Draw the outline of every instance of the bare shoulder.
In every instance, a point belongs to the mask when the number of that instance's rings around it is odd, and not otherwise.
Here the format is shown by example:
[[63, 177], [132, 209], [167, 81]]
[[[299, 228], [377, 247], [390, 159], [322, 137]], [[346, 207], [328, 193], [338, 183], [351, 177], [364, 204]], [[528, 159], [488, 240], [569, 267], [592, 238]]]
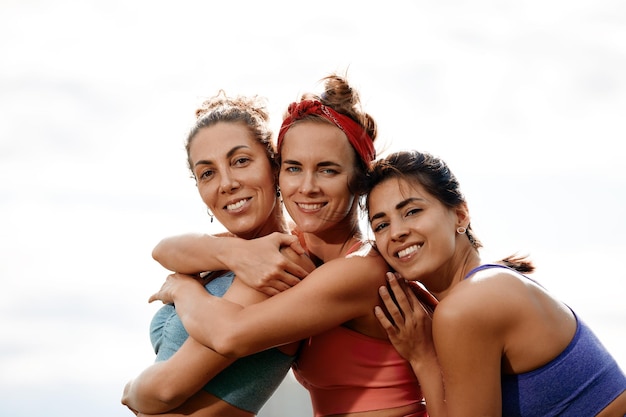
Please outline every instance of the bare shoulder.
[[378, 287], [385, 284], [386, 280], [385, 274], [391, 269], [379, 254], [366, 251], [343, 258], [337, 258], [322, 265], [310, 274], [304, 282], [314, 277], [314, 280], [329, 282], [333, 282], [332, 286], [343, 292], [348, 292], [351, 294], [357, 295], [362, 292], [371, 292], [373, 288], [377, 292]]
[[391, 270], [381, 255], [375, 249], [368, 245], [364, 245], [359, 251], [355, 252], [344, 258], [335, 259], [327, 264], [336, 266], [334, 267], [349, 271], [349, 274], [355, 276], [361, 281], [369, 277], [373, 278], [377, 281], [385, 282], [385, 273]]
[[489, 332], [506, 325], [527, 305], [530, 296], [528, 285], [532, 282], [509, 270], [498, 268], [481, 271], [460, 283], [451, 291], [447, 297], [440, 302], [436, 310], [434, 319], [437, 324], [447, 328], [459, 326], [465, 326], [469, 323], [480, 326]]

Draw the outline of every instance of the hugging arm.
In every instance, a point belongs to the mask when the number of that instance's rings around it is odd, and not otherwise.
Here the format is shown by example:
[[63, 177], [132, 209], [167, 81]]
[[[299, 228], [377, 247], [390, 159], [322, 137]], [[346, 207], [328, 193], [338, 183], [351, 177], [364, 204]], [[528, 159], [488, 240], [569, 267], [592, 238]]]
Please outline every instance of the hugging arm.
[[205, 234], [187, 234], [164, 238], [153, 250], [152, 257], [167, 269], [184, 274], [194, 275], [205, 271], [224, 270], [231, 270], [248, 285], [268, 295], [274, 295], [296, 284], [307, 275], [307, 270], [282, 253], [281, 249], [289, 248], [301, 256], [304, 252], [296, 236], [277, 232], [260, 238], [247, 240], [227, 235], [214, 236]]
[[220, 355], [197, 342], [193, 338], [188, 338], [177, 352], [166, 361], [157, 362], [147, 368], [138, 376], [126, 385], [122, 399], [122, 403], [133, 410], [146, 414], [157, 414], [170, 411], [184, 404], [187, 399], [200, 390], [205, 384], [233, 361]]
[[[196, 393], [211, 379], [231, 363], [233, 359], [224, 357], [189, 337], [180, 348], [169, 359], [155, 363], [142, 372], [138, 377], [128, 383], [124, 391], [122, 402], [130, 408], [146, 414], [164, 413], [182, 405], [188, 410], [197, 404], [198, 400], [191, 400], [192, 404], [188, 401], [192, 395]], [[249, 287], [236, 278], [224, 296], [224, 300], [229, 300], [237, 305], [249, 305], [265, 300], [267, 296]], [[308, 257], [298, 255], [287, 247], [284, 251], [286, 257], [307, 271], [312, 270], [314, 266]], [[204, 316], [198, 319], [203, 323], [217, 322], [221, 319], [216, 316]], [[189, 275], [189, 279], [198, 285], [201, 292], [208, 294], [201, 283]]]
[[[299, 284], [264, 301], [244, 308], [205, 293], [195, 280], [176, 274], [169, 277], [163, 289], [152, 298], [176, 303], [179, 315], [189, 333], [198, 341], [229, 357], [240, 357], [272, 347], [300, 340], [315, 334], [331, 329], [352, 319], [371, 314], [372, 307], [378, 300], [377, 289], [384, 280], [384, 275], [388, 268], [380, 256], [368, 256], [337, 259], [319, 267]], [[200, 318], [208, 316], [219, 316], [221, 320], [204, 323]]]

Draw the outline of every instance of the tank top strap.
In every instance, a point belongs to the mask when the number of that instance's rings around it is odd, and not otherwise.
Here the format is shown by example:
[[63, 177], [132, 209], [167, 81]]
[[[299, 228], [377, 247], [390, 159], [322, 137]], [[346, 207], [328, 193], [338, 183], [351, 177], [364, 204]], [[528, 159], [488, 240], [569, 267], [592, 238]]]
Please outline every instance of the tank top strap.
[[364, 242], [360, 241], [358, 241], [347, 250], [346, 255], [346, 256], [358, 250], [363, 246]]
[[466, 279], [478, 272], [486, 269], [495, 268], [502, 268], [516, 272], [518, 272], [509, 267], [501, 264], [483, 264], [469, 271], [467, 275], [463, 278]]
[[502, 268], [511, 271], [520, 276], [531, 281], [541, 287], [544, 287], [538, 281], [512, 268], [502, 264], [483, 264], [471, 270], [464, 278], [464, 280], [468, 278], [478, 272], [486, 269], [495, 268]]

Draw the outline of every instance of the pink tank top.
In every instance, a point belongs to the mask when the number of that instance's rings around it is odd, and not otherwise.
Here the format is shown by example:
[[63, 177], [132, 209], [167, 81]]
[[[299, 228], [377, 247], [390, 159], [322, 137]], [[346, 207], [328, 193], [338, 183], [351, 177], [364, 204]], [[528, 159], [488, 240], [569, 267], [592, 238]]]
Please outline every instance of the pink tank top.
[[[401, 357], [390, 342], [370, 337], [341, 326], [309, 338], [303, 344], [293, 368], [297, 380], [310, 392], [315, 417], [354, 412], [361, 412], [399, 407], [422, 402], [423, 396], [417, 380], [408, 362]], [[426, 416], [425, 407], [418, 407], [423, 413], [410, 414], [412, 416]]]

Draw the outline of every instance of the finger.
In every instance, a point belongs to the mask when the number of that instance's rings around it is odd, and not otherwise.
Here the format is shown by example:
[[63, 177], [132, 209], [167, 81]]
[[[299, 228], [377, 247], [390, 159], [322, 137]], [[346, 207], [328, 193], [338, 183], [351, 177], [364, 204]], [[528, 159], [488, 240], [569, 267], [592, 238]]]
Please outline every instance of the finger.
[[396, 301], [396, 303], [402, 313], [408, 314], [413, 310], [411, 303], [408, 299], [406, 293], [402, 287], [399, 280], [397, 276], [391, 273], [388, 273], [387, 276], [390, 288]]
[[398, 308], [387, 287], [383, 286], [379, 288], [379, 294], [391, 319], [397, 324], [400, 324], [404, 322], [404, 318], [402, 312]]
[[149, 298], [148, 302], [151, 303], [155, 301], [159, 301], [161, 299], [158, 296], [159, 293], [152, 294]]
[[291, 247], [293, 245], [297, 246], [292, 248], [295, 251], [299, 254], [305, 253], [298, 241], [298, 237], [294, 235], [286, 234], [287, 233], [274, 232], [273, 234], [274, 242], [279, 246], [277, 247], [287, 246]]
[[293, 261], [290, 260], [283, 266], [284, 274], [281, 274], [281, 281], [290, 286], [290, 287], [299, 283], [301, 279], [307, 277], [308, 273], [305, 269]]
[[398, 301], [400, 309], [406, 315], [410, 314], [410, 317], [423, 317], [425, 316], [432, 317], [433, 311], [428, 303], [423, 301], [422, 298], [419, 298], [412, 289], [414, 287], [411, 286], [407, 289], [403, 288], [403, 294], [399, 298], [405, 296], [408, 301], [408, 304], [404, 304], [400, 301]]
[[388, 318], [380, 306], [376, 306], [374, 310], [375, 315], [383, 328], [387, 333], [391, 337], [391, 333], [395, 334], [395, 329], [394, 325]]
[[281, 291], [273, 287], [263, 287], [258, 290], [269, 297], [276, 295], [280, 293]]
[[282, 273], [279, 280], [274, 281], [272, 286], [279, 292], [285, 291], [286, 290], [301, 282], [301, 280], [286, 272]]
[[306, 252], [304, 248], [296, 237], [289, 245], [298, 255], [302, 255], [306, 253]]

